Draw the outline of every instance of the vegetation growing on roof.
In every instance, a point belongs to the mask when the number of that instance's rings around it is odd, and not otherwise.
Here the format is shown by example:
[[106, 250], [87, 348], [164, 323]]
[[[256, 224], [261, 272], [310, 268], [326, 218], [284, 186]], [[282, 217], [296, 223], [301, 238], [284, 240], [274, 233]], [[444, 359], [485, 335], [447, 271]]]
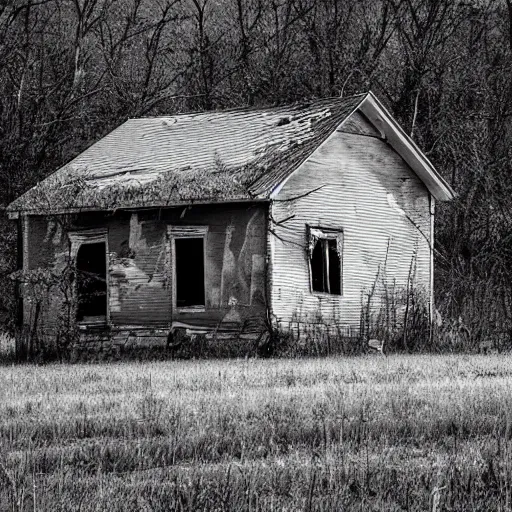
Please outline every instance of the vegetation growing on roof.
[[129, 207], [170, 206], [176, 204], [202, 201], [221, 200], [226, 197], [232, 200], [247, 199], [251, 197], [244, 183], [237, 180], [237, 175], [245, 176], [244, 168], [236, 171], [220, 170], [213, 173], [190, 169], [158, 176], [142, 185], [136, 179], [120, 184], [114, 182], [104, 185], [98, 185], [90, 178], [87, 170], [71, 169], [64, 175], [55, 175], [39, 184], [10, 206], [14, 210], [18, 209], [41, 214], [55, 214], [60, 212], [93, 209], [112, 210]]

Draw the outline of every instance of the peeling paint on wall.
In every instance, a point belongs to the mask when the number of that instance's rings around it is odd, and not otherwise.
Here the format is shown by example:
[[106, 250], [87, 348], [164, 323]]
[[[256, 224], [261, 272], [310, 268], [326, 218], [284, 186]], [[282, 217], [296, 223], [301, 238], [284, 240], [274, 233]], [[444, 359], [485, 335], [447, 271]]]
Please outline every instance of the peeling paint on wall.
[[235, 283], [236, 263], [235, 257], [231, 248], [233, 234], [236, 228], [233, 222], [232, 222], [226, 227], [224, 250], [221, 273], [222, 276], [221, 281], [221, 305], [227, 305]]
[[265, 304], [264, 281], [265, 283], [265, 256], [257, 254], [252, 254], [251, 290], [250, 288], [250, 305], [259, 304]]
[[132, 291], [137, 292], [143, 286], [155, 288], [161, 288], [163, 283], [153, 280], [152, 277], [139, 268], [133, 259], [125, 258], [117, 258], [116, 253], [110, 253], [110, 265], [109, 269], [111, 281], [110, 282], [110, 305], [112, 313], [121, 311], [121, 301], [127, 297]]
[[120, 220], [112, 224], [110, 231], [111, 247], [109, 255], [109, 305], [113, 324], [120, 325], [128, 322], [144, 324], [162, 321], [166, 321], [169, 313], [167, 282], [165, 273], [166, 247], [163, 227], [154, 222], [142, 221], [137, 213], [131, 213], [128, 225]]
[[258, 253], [258, 228], [262, 225], [261, 213], [258, 209], [251, 217], [248, 222], [246, 227], [244, 240], [238, 260], [238, 274], [241, 290], [241, 295], [240, 299], [247, 304], [251, 304], [252, 300], [253, 292], [256, 293], [261, 286], [261, 282], [258, 282], [258, 275], [257, 268], [255, 275], [253, 272], [254, 256], [263, 256]]
[[[222, 264], [221, 297], [221, 305], [226, 307], [231, 297], [235, 297], [240, 305], [252, 305], [255, 298], [262, 302], [264, 295], [264, 256], [262, 252], [261, 242], [263, 221], [262, 211], [257, 210], [252, 215], [245, 226], [241, 223], [235, 224], [233, 219], [226, 229], [223, 259]], [[239, 252], [236, 247], [240, 247]]]
[[135, 212], [131, 214], [130, 222], [129, 241], [129, 247], [136, 255], [139, 250], [143, 251], [147, 249], [147, 245], [146, 241], [143, 237], [142, 232], [142, 223], [139, 223], [138, 214]]

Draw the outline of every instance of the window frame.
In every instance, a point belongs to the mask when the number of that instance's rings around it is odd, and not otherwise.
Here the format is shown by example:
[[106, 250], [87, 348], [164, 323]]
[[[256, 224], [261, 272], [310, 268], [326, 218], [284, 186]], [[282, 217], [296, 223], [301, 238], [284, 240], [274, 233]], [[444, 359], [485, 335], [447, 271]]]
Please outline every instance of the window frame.
[[[167, 232], [169, 243], [169, 257], [170, 269], [171, 291], [171, 303], [173, 311], [180, 313], [202, 312], [206, 312], [206, 275], [207, 271], [206, 266], [206, 247], [208, 231], [208, 226], [194, 226], [190, 225], [186, 226], [174, 225], [167, 226]], [[176, 266], [176, 239], [190, 239], [193, 238], [203, 238], [203, 271], [204, 293], [204, 305], [177, 307], [177, 289]]]
[[[306, 247], [309, 275], [309, 283], [310, 293], [315, 296], [336, 297], [344, 297], [344, 269], [343, 254], [344, 230], [339, 228], [328, 228], [320, 226], [314, 226], [307, 224], [306, 225], [307, 247]], [[321, 292], [313, 289], [313, 274], [312, 261], [313, 251], [317, 242], [322, 239], [327, 240], [335, 240], [340, 261], [340, 293], [338, 294], [327, 292]]]
[[[106, 284], [106, 304], [105, 319], [94, 321], [81, 320], [75, 319], [76, 323], [81, 326], [96, 325], [109, 325], [110, 321], [110, 293], [109, 270], [109, 257], [108, 228], [94, 228], [68, 232], [68, 237], [70, 241], [70, 255], [73, 266], [76, 272], [77, 257], [80, 246], [88, 244], [101, 243], [105, 243], [105, 260], [106, 270], [105, 274]], [[77, 280], [74, 279], [72, 291], [74, 300], [78, 302]]]

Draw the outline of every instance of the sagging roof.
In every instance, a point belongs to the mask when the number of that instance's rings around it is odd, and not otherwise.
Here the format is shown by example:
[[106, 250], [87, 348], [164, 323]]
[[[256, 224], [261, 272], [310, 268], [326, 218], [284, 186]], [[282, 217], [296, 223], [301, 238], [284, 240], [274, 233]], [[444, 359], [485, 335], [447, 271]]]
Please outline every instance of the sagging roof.
[[218, 202], [269, 199], [273, 191], [317, 149], [328, 136], [358, 108], [373, 122], [372, 116], [385, 125], [384, 136], [398, 132], [408, 140], [407, 148], [414, 158], [403, 158], [414, 168], [436, 199], [450, 199], [454, 194], [424, 156], [398, 126], [371, 92], [344, 98], [331, 98], [292, 106], [207, 112], [161, 117], [130, 119], [110, 133], [9, 205], [8, 211], [41, 214], [81, 210], [94, 210], [178, 205], [194, 202]]

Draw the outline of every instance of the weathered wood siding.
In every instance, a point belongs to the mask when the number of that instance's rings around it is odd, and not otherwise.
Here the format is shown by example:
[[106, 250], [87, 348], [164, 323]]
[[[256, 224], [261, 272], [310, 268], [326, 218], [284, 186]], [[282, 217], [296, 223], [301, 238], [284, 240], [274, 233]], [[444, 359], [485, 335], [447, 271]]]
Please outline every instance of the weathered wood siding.
[[[263, 315], [265, 311], [265, 274], [267, 205], [246, 203], [210, 206], [197, 206], [148, 211], [120, 212], [115, 214], [95, 213], [84, 213], [74, 218], [69, 230], [88, 228], [108, 228], [108, 282], [109, 324], [111, 328], [152, 327], [164, 327], [174, 321], [214, 327], [227, 316], [229, 320], [242, 320]], [[171, 275], [167, 229], [168, 225], [183, 226], [193, 225], [208, 226], [205, 248], [205, 283], [206, 303], [204, 312], [182, 313], [173, 310], [171, 302]], [[25, 269], [46, 268], [57, 270], [65, 266], [70, 248], [68, 235], [58, 222], [42, 217], [29, 217], [26, 236]], [[53, 293], [43, 313], [42, 323], [46, 327], [54, 326], [62, 299], [57, 293]], [[33, 314], [33, 303], [24, 300], [24, 321], [29, 324]]]
[[[285, 327], [296, 322], [315, 322], [359, 328], [362, 297], [378, 281], [377, 291], [385, 283], [398, 289], [406, 286], [412, 262], [415, 263], [414, 284], [429, 294], [431, 285], [431, 253], [427, 239], [431, 238], [429, 194], [425, 186], [401, 158], [377, 133], [360, 114], [356, 115], [350, 121], [333, 133], [289, 179], [276, 194], [272, 209], [274, 235], [270, 234], [272, 276], [271, 281], [271, 306], [276, 319]], [[306, 251], [307, 238], [306, 225], [343, 230], [342, 284], [343, 296], [312, 293], [310, 289], [308, 258]]]
[[[264, 311], [264, 291], [265, 281], [264, 268], [258, 263], [265, 259], [265, 225], [266, 219], [265, 208], [260, 205], [220, 205], [208, 207], [181, 208], [154, 213], [134, 212], [123, 229], [117, 229], [108, 237], [117, 241], [110, 249], [110, 302], [112, 323], [120, 325], [158, 325], [175, 320], [214, 326], [230, 311], [229, 302], [235, 302], [242, 318]], [[172, 270], [169, 258], [169, 242], [167, 238], [168, 225], [179, 226], [197, 225], [208, 227], [205, 245], [205, 283], [206, 303], [204, 312], [173, 312], [171, 301], [171, 288]]]

